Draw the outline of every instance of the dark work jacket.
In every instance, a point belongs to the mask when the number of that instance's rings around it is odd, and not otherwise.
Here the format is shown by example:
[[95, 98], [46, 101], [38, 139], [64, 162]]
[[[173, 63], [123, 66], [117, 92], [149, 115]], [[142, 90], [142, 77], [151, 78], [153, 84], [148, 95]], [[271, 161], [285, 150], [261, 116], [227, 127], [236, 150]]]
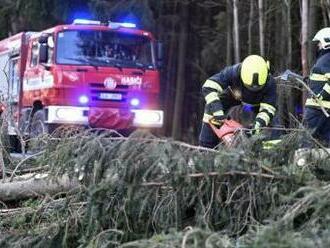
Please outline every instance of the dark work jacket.
[[[261, 90], [257, 91], [253, 91], [243, 86], [243, 83], [240, 77], [240, 63], [232, 66], [227, 67], [218, 73], [210, 77], [206, 82], [210, 80], [217, 83], [222, 88], [221, 93], [213, 87], [207, 87], [211, 84], [204, 84], [202, 89], [202, 93], [204, 97], [205, 97], [212, 92], [217, 92], [219, 95], [219, 100], [214, 100], [213, 102], [206, 104], [205, 111], [207, 115], [211, 115], [216, 112], [220, 110], [227, 111], [230, 107], [241, 104], [248, 104], [258, 108], [260, 113], [265, 112], [269, 116], [269, 120], [265, 122], [264, 118], [258, 119], [258, 114], [256, 120], [263, 126], [267, 126], [271, 120], [274, 116], [276, 108], [276, 84], [274, 78], [269, 74], [267, 81], [265, 85]], [[267, 108], [259, 108], [262, 103]]]
[[[306, 106], [309, 107], [320, 108], [320, 105], [327, 109], [330, 109], [330, 86], [329, 82], [330, 76], [330, 49], [328, 50], [321, 50], [320, 54], [318, 57], [316, 62], [312, 68], [309, 78], [309, 86], [314, 93], [314, 95], [309, 92], [308, 97], [306, 101]], [[315, 100], [315, 95], [317, 96], [318, 100]]]

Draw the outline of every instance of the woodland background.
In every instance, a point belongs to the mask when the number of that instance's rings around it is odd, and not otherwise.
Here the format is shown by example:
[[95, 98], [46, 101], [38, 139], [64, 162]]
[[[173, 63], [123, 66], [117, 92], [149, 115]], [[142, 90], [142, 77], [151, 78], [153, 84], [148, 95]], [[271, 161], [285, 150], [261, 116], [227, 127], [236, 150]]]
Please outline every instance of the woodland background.
[[224, 66], [241, 61], [244, 57], [250, 54], [261, 54], [270, 60], [273, 73], [276, 77], [287, 68], [306, 76], [315, 58], [315, 45], [311, 40], [318, 30], [329, 25], [330, 17], [330, 0], [324, 0], [209, 0], [106, 0], [0, 0], [0, 39], [22, 31], [39, 31], [55, 25], [69, 23], [76, 18], [88, 18], [117, 21], [131, 21], [136, 23], [138, 27], [153, 32], [156, 38], [164, 43], [165, 51], [165, 58], [162, 70], [162, 87], [161, 102], [166, 114], [166, 123], [162, 134], [191, 142], [195, 142], [199, 132], [204, 103], [200, 93], [201, 86], [206, 78], [222, 69]]

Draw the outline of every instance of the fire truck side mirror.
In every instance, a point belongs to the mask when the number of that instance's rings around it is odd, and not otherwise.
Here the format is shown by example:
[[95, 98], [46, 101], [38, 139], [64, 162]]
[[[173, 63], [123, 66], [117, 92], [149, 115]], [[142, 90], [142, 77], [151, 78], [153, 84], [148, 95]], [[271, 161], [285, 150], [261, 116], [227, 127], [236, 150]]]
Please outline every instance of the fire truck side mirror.
[[48, 39], [49, 36], [47, 35], [41, 35], [38, 40], [38, 41], [40, 44], [44, 44], [47, 43]]
[[163, 66], [163, 60], [164, 54], [163, 49], [164, 51], [163, 47], [163, 43], [158, 41], [157, 44], [157, 67], [160, 68]]
[[39, 47], [39, 62], [40, 64], [47, 63], [48, 61], [48, 47], [46, 43], [41, 43]]

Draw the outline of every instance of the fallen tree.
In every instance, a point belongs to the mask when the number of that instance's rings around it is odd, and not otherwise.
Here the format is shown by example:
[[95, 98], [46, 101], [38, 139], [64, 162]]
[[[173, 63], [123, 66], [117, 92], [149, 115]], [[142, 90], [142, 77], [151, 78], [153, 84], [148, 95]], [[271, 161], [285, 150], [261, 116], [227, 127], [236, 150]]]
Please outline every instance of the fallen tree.
[[[291, 235], [295, 235], [296, 231], [304, 230], [303, 225], [310, 226], [309, 222], [320, 223], [322, 218], [316, 219], [313, 214], [326, 194], [326, 187], [304, 166], [295, 166], [293, 158], [295, 151], [299, 146], [300, 134], [287, 136], [281, 144], [269, 150], [263, 150], [261, 138], [243, 140], [240, 148], [228, 150], [222, 146], [217, 150], [204, 149], [169, 140], [160, 140], [146, 133], [136, 133], [129, 138], [113, 137], [110, 133], [84, 132], [82, 133], [69, 133], [58, 139], [48, 137], [44, 151], [36, 160], [35, 168], [47, 166], [48, 179], [36, 178], [20, 181], [2, 183], [6, 188], [10, 184], [27, 185], [27, 181], [37, 184], [41, 182], [42, 187], [37, 186], [35, 190], [37, 194], [32, 193], [24, 187], [17, 187], [17, 193], [25, 191], [34, 198], [24, 201], [19, 201], [15, 208], [4, 205], [0, 208], [0, 246], [15, 247], [25, 245], [31, 246], [50, 247], [54, 244], [71, 247], [108, 247], [122, 245], [126, 247], [145, 247], [144, 244], [157, 247], [164, 247], [168, 244], [178, 247], [184, 244], [188, 246], [194, 240], [206, 245], [221, 242], [231, 245], [239, 240], [244, 244], [258, 244], [258, 238], [266, 239], [271, 235], [279, 235], [287, 238], [284, 244], [291, 239], [283, 234], [284, 230]], [[314, 184], [314, 194], [319, 196], [308, 202], [309, 189]], [[317, 215], [327, 215], [325, 204]], [[77, 191], [61, 194], [79, 186]], [[327, 230], [323, 223], [318, 231]], [[260, 226], [259, 231], [253, 229]], [[312, 237], [308, 242], [314, 242]]]

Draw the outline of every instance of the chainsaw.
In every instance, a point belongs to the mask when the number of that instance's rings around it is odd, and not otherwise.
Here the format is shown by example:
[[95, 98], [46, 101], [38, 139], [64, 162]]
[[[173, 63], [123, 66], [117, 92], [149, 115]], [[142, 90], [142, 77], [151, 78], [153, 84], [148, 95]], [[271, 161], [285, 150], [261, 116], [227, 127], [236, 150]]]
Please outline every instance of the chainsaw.
[[210, 126], [217, 137], [223, 142], [226, 147], [234, 147], [236, 144], [237, 139], [237, 135], [241, 129], [245, 128], [240, 123], [234, 120], [230, 119], [231, 120], [225, 119], [227, 120], [222, 121], [221, 126], [218, 124], [220, 123], [213, 119], [212, 118], [209, 122]]
[[[213, 119], [209, 120], [209, 124], [216, 136], [223, 142], [225, 146], [231, 148], [236, 146], [239, 140], [238, 139], [238, 134], [239, 134], [243, 133], [240, 131], [247, 131], [251, 130], [246, 128], [243, 125], [236, 121], [232, 119], [227, 119], [221, 122], [221, 124], [217, 121]], [[263, 149], [266, 150], [271, 149], [277, 145], [281, 142], [281, 139], [275, 139], [271, 140], [266, 140], [262, 142], [263, 146]], [[246, 136], [247, 137], [251, 137], [244, 132], [243, 132]]]

